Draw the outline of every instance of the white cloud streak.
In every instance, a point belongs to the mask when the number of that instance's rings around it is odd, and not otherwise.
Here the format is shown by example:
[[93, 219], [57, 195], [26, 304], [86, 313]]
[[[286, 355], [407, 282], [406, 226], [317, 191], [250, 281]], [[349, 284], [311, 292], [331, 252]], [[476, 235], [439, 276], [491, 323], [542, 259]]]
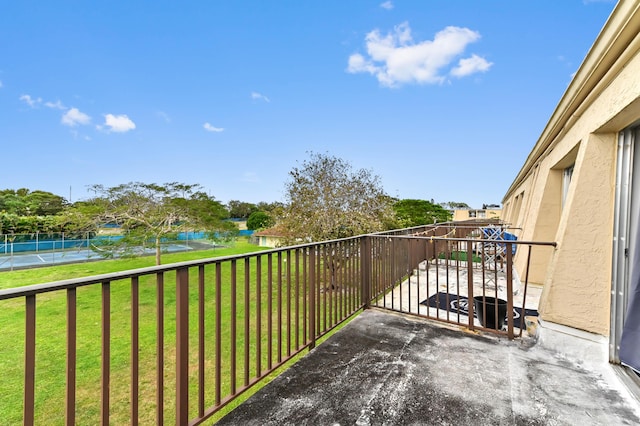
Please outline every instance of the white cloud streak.
[[[56, 102], [46, 101], [45, 103], [41, 97], [34, 98], [27, 94], [24, 94], [19, 97], [19, 100], [27, 104], [32, 108], [36, 108], [42, 105], [48, 108], [61, 110], [65, 110], [68, 108], [62, 104], [60, 100], [57, 100]], [[0, 81], [0, 87], [2, 87], [2, 83]]]
[[19, 99], [28, 105], [32, 108], [36, 108], [41, 102], [42, 104], [42, 98], [32, 98], [29, 94], [24, 94], [19, 97]]
[[223, 132], [225, 128], [221, 128], [215, 127], [209, 123], [207, 122], [205, 122], [203, 126], [204, 129], [210, 132], [214, 132], [216, 133]]
[[393, 9], [394, 5], [393, 5], [392, 1], [388, 0], [390, 1], [386, 1], [380, 4], [380, 7], [384, 9], [389, 10]]
[[[104, 126], [106, 126], [108, 132], [124, 133], [132, 130], [136, 128], [135, 124], [128, 116], [124, 114], [118, 115], [108, 114], [104, 114], [105, 120]], [[98, 126], [98, 129], [104, 128], [102, 126]]]
[[474, 54], [467, 58], [460, 59], [455, 67], [451, 68], [456, 58], [462, 55], [469, 44], [479, 40], [480, 36], [478, 32], [465, 28], [450, 26], [438, 32], [433, 39], [414, 43], [408, 22], [404, 22], [394, 28], [393, 32], [383, 35], [376, 29], [368, 33], [365, 38], [368, 58], [359, 53], [355, 53], [350, 56], [348, 62], [347, 73], [368, 73], [376, 77], [381, 85], [388, 87], [396, 87], [406, 84], [441, 84], [447, 81], [447, 76], [462, 77], [479, 72], [487, 72], [493, 64], [481, 57]]
[[255, 100], [262, 100], [268, 103], [270, 102], [270, 99], [264, 95], [260, 93], [256, 92], [252, 92], [251, 94], [251, 98]]
[[61, 122], [63, 124], [70, 127], [75, 127], [79, 125], [86, 125], [90, 124], [91, 120], [90, 116], [80, 111], [76, 108], [70, 108], [67, 112], [62, 115]]
[[48, 101], [44, 103], [45, 106], [52, 109], [64, 110], [67, 109], [61, 102], [62, 101], [58, 100], [55, 102], [56, 103]]

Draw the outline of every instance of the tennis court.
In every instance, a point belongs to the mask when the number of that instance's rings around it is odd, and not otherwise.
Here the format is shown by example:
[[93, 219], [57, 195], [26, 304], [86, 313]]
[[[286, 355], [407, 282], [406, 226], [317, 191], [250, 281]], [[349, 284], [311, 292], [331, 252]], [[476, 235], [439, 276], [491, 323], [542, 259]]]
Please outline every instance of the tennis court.
[[[33, 253], [10, 254], [0, 255], [0, 270], [4, 270], [21, 269], [30, 267], [52, 265], [57, 264], [82, 262], [92, 260], [104, 260], [103, 256], [96, 252], [86, 248], [75, 250], [45, 251]], [[178, 244], [167, 244], [162, 247], [163, 252], [176, 252], [193, 250], [192, 243], [190, 245]], [[155, 254], [155, 248], [141, 248], [139, 255], [151, 255]]]

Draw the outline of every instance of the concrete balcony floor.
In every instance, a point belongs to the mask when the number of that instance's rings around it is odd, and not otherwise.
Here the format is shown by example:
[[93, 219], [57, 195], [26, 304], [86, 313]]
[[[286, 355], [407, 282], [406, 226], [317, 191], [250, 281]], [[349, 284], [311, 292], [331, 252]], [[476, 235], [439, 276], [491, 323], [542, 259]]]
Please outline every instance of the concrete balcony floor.
[[221, 420], [220, 425], [483, 425], [617, 425], [640, 424], [640, 404], [621, 383], [609, 363], [575, 359], [549, 349], [528, 338], [512, 341], [491, 335], [467, 332], [409, 316], [371, 309], [364, 312]]

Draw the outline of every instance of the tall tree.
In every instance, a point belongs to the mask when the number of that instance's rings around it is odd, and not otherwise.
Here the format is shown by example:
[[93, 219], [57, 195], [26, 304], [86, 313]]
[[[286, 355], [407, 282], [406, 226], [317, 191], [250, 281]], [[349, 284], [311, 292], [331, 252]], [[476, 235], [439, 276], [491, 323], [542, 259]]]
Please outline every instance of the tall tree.
[[411, 227], [435, 223], [436, 222], [445, 222], [451, 219], [451, 214], [440, 205], [431, 202], [426, 200], [408, 199], [403, 199], [394, 203], [393, 207], [396, 213], [397, 218], [401, 227]]
[[391, 222], [394, 214], [391, 205], [390, 198], [386, 196], [381, 186], [379, 177], [367, 169], [354, 170], [348, 161], [326, 154], [310, 153], [310, 158], [304, 161], [300, 167], [295, 167], [289, 172], [290, 180], [285, 185], [286, 206], [280, 224], [287, 232], [293, 241], [320, 241], [346, 237], [383, 230], [386, 223]]
[[270, 214], [263, 211], [256, 211], [251, 214], [247, 220], [247, 229], [252, 230], [257, 230], [267, 228], [273, 226], [275, 223], [275, 221]]
[[224, 221], [228, 214], [223, 205], [200, 190], [201, 186], [174, 182], [161, 185], [133, 182], [109, 188], [99, 185], [91, 186], [97, 197], [84, 204], [83, 211], [88, 212], [95, 223], [118, 223], [125, 233], [125, 237], [119, 242], [128, 248], [144, 245], [150, 241], [155, 248], [156, 264], [161, 264], [161, 242], [163, 238], [175, 233], [192, 230], [204, 230], [212, 233], [228, 233], [236, 227], [231, 223]]
[[279, 201], [269, 203], [267, 202], [261, 201], [263, 202], [259, 202], [256, 206], [259, 212], [260, 211], [261, 211], [269, 213], [279, 212], [283, 210], [285, 206], [282, 202], [277, 202]]
[[258, 210], [258, 207], [254, 204], [246, 202], [242, 202], [237, 200], [231, 200], [228, 204], [229, 214], [231, 218], [242, 219], [246, 219], [254, 212]]
[[[295, 167], [289, 172], [290, 180], [286, 184], [286, 207], [279, 224], [287, 239], [287, 243], [331, 240], [384, 230], [387, 224], [393, 222], [394, 214], [390, 197], [386, 195], [380, 184], [380, 178], [371, 171], [366, 169], [354, 170], [348, 161], [326, 154], [310, 153], [310, 158], [304, 161], [300, 167]], [[328, 272], [329, 282], [325, 283], [325, 289], [332, 290], [341, 287], [339, 272], [349, 254], [347, 246], [337, 245], [328, 250], [321, 250], [322, 263]]]
[[0, 191], [0, 211], [21, 216], [28, 216], [32, 215], [45, 216], [58, 214], [66, 208], [68, 204], [66, 199], [62, 197], [46, 191], [36, 190], [32, 192], [26, 188], [21, 188], [17, 190], [7, 189]]
[[450, 202], [446, 202], [440, 203], [441, 206], [446, 209], [470, 209], [470, 207], [467, 203], [463, 202], [462, 202], [448, 201]]
[[45, 216], [58, 214], [64, 210], [68, 205], [67, 200], [63, 197], [44, 191], [38, 190], [31, 192], [24, 197], [30, 208], [32, 214]]

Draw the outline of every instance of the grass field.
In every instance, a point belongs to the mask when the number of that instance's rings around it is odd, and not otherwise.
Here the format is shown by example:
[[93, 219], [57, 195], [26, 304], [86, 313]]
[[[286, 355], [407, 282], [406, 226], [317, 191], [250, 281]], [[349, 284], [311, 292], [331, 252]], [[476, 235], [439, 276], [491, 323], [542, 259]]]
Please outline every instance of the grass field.
[[[64, 424], [64, 412], [66, 339], [66, 292], [62, 291], [37, 296], [36, 375], [36, 424]], [[77, 367], [76, 424], [97, 424], [100, 412], [101, 296], [100, 284], [77, 289]], [[4, 372], [0, 385], [0, 424], [21, 424], [22, 420], [24, 327], [25, 319], [23, 299], [0, 301], [0, 371]], [[111, 400], [110, 419], [113, 424], [129, 424], [130, 399], [131, 327], [131, 280], [113, 281], [110, 286], [111, 317]], [[156, 282], [153, 276], [141, 277], [139, 284], [140, 386], [140, 424], [155, 424], [156, 332]], [[152, 266], [154, 257], [102, 261], [0, 273], [0, 288], [8, 288]], [[164, 423], [175, 423], [173, 400], [175, 380], [175, 274], [166, 274], [163, 304], [165, 308], [164, 325]], [[260, 292], [262, 324], [261, 347], [267, 347], [267, 336], [271, 336], [272, 353], [262, 350], [261, 359], [262, 369], [272, 362], [276, 365], [285, 337], [284, 330], [274, 325], [270, 333], [266, 326], [268, 319], [284, 314], [272, 307], [270, 313], [264, 306], [269, 298], [274, 301], [283, 297], [284, 289], [263, 285]], [[205, 266], [207, 279], [205, 336], [206, 342], [205, 396], [208, 407], [215, 398], [215, 378], [212, 372], [215, 355], [214, 316], [209, 314], [215, 310], [215, 288], [211, 279], [216, 275], [215, 265]], [[221, 306], [222, 398], [230, 385], [231, 317], [232, 294], [229, 287], [231, 268], [227, 262], [218, 270], [222, 277]], [[238, 285], [234, 298], [238, 301], [236, 313], [240, 330], [245, 314], [251, 318], [251, 334], [247, 338], [251, 360], [249, 372], [251, 378], [257, 374], [255, 355], [258, 342], [255, 337], [256, 287], [251, 283], [248, 307], [243, 304], [245, 293], [243, 285]], [[231, 248], [163, 255], [163, 264], [256, 251], [259, 247], [240, 242]], [[190, 275], [190, 346], [193, 359], [197, 353], [197, 272]], [[194, 358], [190, 364], [190, 413], [197, 413], [197, 363]], [[242, 359], [245, 335], [238, 331], [236, 360]], [[270, 276], [265, 264], [261, 274], [264, 283], [274, 278]], [[239, 387], [246, 378], [241, 370], [235, 375]], [[240, 399], [221, 411], [214, 419], [240, 403]], [[236, 273], [242, 278], [245, 265], [237, 265]], [[248, 266], [255, 271], [255, 259]], [[291, 314], [284, 315], [292, 325]], [[276, 266], [275, 255], [270, 264]], [[336, 294], [335, 310], [338, 305]], [[302, 331], [301, 323], [296, 326]]]

